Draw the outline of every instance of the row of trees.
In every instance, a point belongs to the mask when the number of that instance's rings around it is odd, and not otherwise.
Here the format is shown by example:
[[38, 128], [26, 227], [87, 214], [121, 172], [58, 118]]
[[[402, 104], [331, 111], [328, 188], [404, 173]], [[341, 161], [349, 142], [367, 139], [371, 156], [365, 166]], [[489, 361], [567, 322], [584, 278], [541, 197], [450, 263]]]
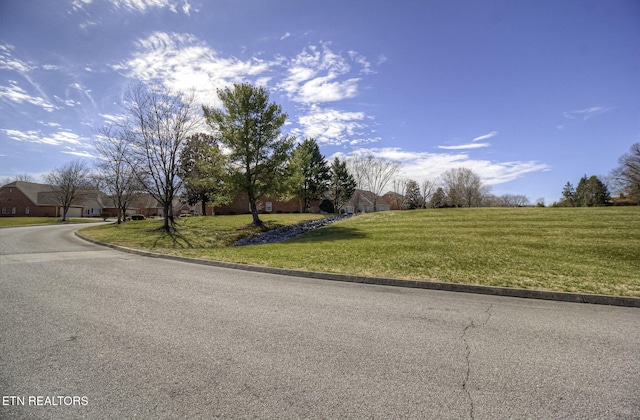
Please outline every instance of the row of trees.
[[610, 203], [611, 197], [607, 187], [597, 176], [587, 177], [585, 174], [580, 180], [576, 188], [568, 181], [565, 185], [562, 192], [563, 199], [556, 206], [575, 207], [582, 207], [603, 206]]
[[[296, 147], [294, 137], [282, 135], [281, 130], [287, 117], [278, 104], [270, 103], [267, 89], [246, 84], [238, 84], [218, 92], [223, 108], [202, 107], [202, 114], [198, 114], [192, 94], [175, 93], [159, 88], [147, 88], [141, 85], [131, 88], [125, 96], [124, 116], [121, 120], [100, 130], [96, 146], [101, 158], [99, 166], [103, 187], [113, 197], [119, 209], [119, 221], [137, 190], [148, 192], [163, 208], [164, 219], [163, 230], [169, 231], [173, 223], [171, 207], [180, 192], [190, 204], [200, 203], [202, 207], [229, 203], [237, 191], [247, 194], [254, 225], [262, 225], [258, 212], [259, 199], [264, 196], [287, 198], [299, 197], [303, 211], [309, 209], [311, 201], [326, 195], [331, 199], [334, 207], [339, 210], [355, 191], [355, 181], [346, 168], [346, 163], [337, 158], [329, 167], [315, 140], [307, 139]], [[201, 132], [206, 125], [211, 134]]]
[[619, 164], [604, 181], [601, 177], [584, 175], [579, 181], [575, 189], [572, 183], [568, 182], [563, 186], [561, 202], [555, 204], [559, 206], [578, 207], [607, 205], [612, 203], [610, 190], [614, 191], [622, 202], [640, 205], [640, 143], [636, 143], [631, 146], [630, 151], [619, 158]]
[[[113, 197], [119, 211], [118, 220], [122, 220], [136, 193], [142, 191], [149, 193], [163, 208], [164, 231], [170, 231], [173, 223], [172, 205], [180, 193], [190, 204], [217, 205], [228, 203], [236, 192], [247, 194], [254, 225], [262, 225], [258, 214], [260, 197], [299, 198], [302, 211], [308, 211], [312, 200], [328, 197], [334, 210], [338, 212], [353, 195], [358, 207], [358, 190], [371, 191], [374, 211], [378, 208], [377, 199], [393, 179], [395, 194], [402, 199], [401, 208], [450, 207], [472, 207], [490, 205], [518, 206], [528, 204], [526, 196], [506, 195], [502, 197], [493, 196], [478, 174], [466, 168], [450, 169], [437, 181], [425, 181], [419, 185], [416, 181], [397, 179], [400, 163], [376, 158], [372, 155], [358, 155], [345, 161], [336, 158], [329, 166], [314, 139], [307, 139], [296, 146], [294, 138], [280, 132], [288, 117], [277, 104], [270, 102], [267, 89], [246, 84], [238, 84], [217, 92], [224, 107], [219, 109], [196, 105], [193, 93], [174, 92], [158, 87], [133, 86], [125, 95], [122, 118], [99, 130], [95, 146], [100, 156], [92, 183]], [[595, 205], [607, 199], [608, 193], [597, 177], [584, 177], [575, 189], [568, 183], [565, 199], [572, 205]], [[638, 163], [640, 159], [640, 145], [634, 145], [630, 154], [622, 158], [617, 177], [629, 195], [638, 194]], [[48, 176], [47, 182], [56, 185], [82, 185], [90, 170], [78, 162], [74, 162]], [[69, 205], [70, 186], [60, 200]]]

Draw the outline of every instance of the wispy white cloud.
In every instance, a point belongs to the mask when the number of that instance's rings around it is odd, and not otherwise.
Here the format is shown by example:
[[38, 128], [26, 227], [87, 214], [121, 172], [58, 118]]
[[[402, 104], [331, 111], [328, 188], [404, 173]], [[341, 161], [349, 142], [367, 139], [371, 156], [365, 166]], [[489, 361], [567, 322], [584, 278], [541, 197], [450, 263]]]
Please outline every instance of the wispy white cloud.
[[403, 176], [419, 181], [426, 179], [437, 180], [445, 171], [458, 167], [468, 168], [479, 174], [487, 185], [496, 185], [512, 181], [529, 173], [545, 171], [550, 169], [549, 165], [534, 161], [517, 161], [501, 162], [473, 159], [466, 153], [435, 153], [407, 151], [400, 148], [372, 148], [355, 150], [352, 154], [363, 153], [370, 153], [377, 157], [401, 162], [401, 169]]
[[15, 71], [23, 74], [27, 73], [32, 70], [37, 68], [38, 66], [33, 63], [23, 61], [13, 56], [13, 52], [15, 48], [11, 45], [7, 44], [0, 44], [0, 69], [5, 70]]
[[27, 103], [41, 108], [49, 112], [59, 109], [47, 99], [43, 97], [35, 96], [31, 95], [17, 85], [17, 82], [9, 80], [10, 86], [0, 86], [0, 98], [8, 102], [18, 104]]
[[206, 44], [193, 35], [161, 32], [156, 32], [148, 37], [136, 42], [137, 50], [130, 59], [114, 66], [113, 69], [123, 72], [126, 76], [147, 83], [162, 83], [171, 89], [185, 91], [195, 89], [199, 100], [207, 105], [220, 106], [217, 96], [217, 89], [225, 87], [232, 83], [246, 82], [248, 77], [255, 77], [268, 71], [272, 63], [257, 59], [243, 61], [233, 57], [226, 58], [221, 56]]
[[[191, 5], [189, 0], [109, 0], [109, 2], [115, 9], [129, 12], [146, 13], [154, 9], [168, 9], [176, 14], [180, 11], [187, 15], [190, 15]], [[74, 11], [84, 10], [95, 2], [92, 0], [72, 0], [72, 7]]]
[[34, 143], [38, 143], [58, 146], [66, 144], [78, 145], [83, 145], [88, 144], [89, 139], [78, 135], [70, 131], [62, 130], [49, 134], [45, 134], [38, 130], [30, 130], [24, 131], [8, 129], [0, 129], [6, 136], [14, 140]]
[[615, 109], [614, 107], [596, 106], [589, 108], [578, 110], [564, 112], [563, 115], [565, 118], [573, 120], [581, 120], [585, 121], [599, 116]]
[[350, 63], [357, 63], [364, 73], [371, 72], [370, 65], [364, 57], [355, 52], [349, 52], [350, 60], [330, 50], [328, 42], [319, 47], [313, 46], [308, 47], [287, 63], [287, 76], [277, 87], [284, 91], [292, 101], [304, 103], [318, 103], [333, 102], [351, 98], [358, 94], [358, 84], [362, 78], [348, 76], [352, 69]]
[[467, 143], [469, 144], [464, 144], [448, 146], [438, 146], [439, 149], [450, 150], [455, 150], [474, 149], [488, 147], [490, 146], [490, 143]]
[[282, 36], [281, 35], [280, 40], [283, 40], [291, 36], [292, 35], [288, 32], [287, 32]]
[[488, 139], [496, 136], [498, 133], [497, 131], [493, 131], [489, 133], [484, 135], [479, 136], [471, 140], [474, 142]]
[[300, 116], [297, 121], [300, 128], [293, 129], [292, 134], [306, 138], [313, 138], [320, 143], [333, 145], [352, 144], [367, 142], [367, 137], [364, 132], [367, 126], [366, 121], [367, 118], [364, 112], [349, 112], [328, 108], [323, 108], [319, 106], [314, 106], [305, 114]]

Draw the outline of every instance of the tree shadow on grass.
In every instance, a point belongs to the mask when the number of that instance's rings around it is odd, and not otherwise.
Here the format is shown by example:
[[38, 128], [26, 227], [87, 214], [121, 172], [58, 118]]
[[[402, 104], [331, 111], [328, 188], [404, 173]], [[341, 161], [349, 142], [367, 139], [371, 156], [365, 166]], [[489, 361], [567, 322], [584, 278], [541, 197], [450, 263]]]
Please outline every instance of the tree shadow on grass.
[[153, 244], [153, 248], [157, 248], [159, 243], [169, 237], [171, 241], [173, 248], [179, 248], [184, 249], [189, 248], [193, 248], [193, 246], [186, 237], [181, 234], [177, 229], [173, 229], [172, 231], [168, 233], [163, 231], [159, 232], [157, 231], [159, 234]]
[[309, 231], [291, 238], [285, 242], [292, 243], [311, 243], [332, 242], [357, 239], [367, 239], [367, 234], [361, 230], [356, 228], [337, 225], [332, 225]]

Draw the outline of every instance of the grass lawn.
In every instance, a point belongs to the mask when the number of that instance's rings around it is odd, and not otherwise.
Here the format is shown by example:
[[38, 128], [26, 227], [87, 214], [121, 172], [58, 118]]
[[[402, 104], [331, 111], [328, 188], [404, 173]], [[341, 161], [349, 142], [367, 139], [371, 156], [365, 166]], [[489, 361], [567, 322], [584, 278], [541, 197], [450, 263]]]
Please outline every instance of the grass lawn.
[[[55, 224], [62, 223], [59, 218], [51, 217], [0, 217], [0, 228], [7, 227], [27, 226], [34, 225], [40, 225]], [[94, 222], [103, 221], [97, 219], [75, 218], [69, 218], [68, 221], [63, 223], [90, 223]]]
[[[640, 296], [640, 207], [608, 207], [604, 208], [574, 208], [456, 209], [424, 210], [367, 214], [336, 223], [278, 244], [274, 244], [231, 248], [226, 246], [241, 236], [251, 232], [236, 229], [250, 222], [250, 216], [226, 216], [185, 219], [178, 234], [169, 235], [152, 231], [158, 222], [133, 222], [120, 226], [96, 226], [82, 232], [95, 239], [127, 246], [200, 258], [305, 270], [406, 279], [474, 284], [545, 290], [631, 296]], [[262, 217], [272, 225], [294, 223], [313, 215], [275, 215]]]

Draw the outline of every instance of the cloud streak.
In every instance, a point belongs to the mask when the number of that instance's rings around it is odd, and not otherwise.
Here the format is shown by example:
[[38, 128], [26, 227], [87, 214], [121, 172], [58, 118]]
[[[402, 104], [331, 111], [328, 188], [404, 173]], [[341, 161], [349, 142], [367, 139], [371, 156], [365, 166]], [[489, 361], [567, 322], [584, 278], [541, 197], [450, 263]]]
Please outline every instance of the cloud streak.
[[377, 157], [401, 162], [401, 170], [404, 176], [419, 181], [426, 179], [435, 180], [448, 170], [453, 168], [462, 167], [468, 168], [477, 173], [487, 185], [497, 185], [509, 182], [531, 173], [551, 170], [550, 165], [534, 161], [521, 161], [499, 162], [471, 158], [467, 153], [435, 153], [407, 151], [400, 148], [374, 148], [370, 149], [360, 149], [353, 153], [370, 153]]
[[563, 117], [572, 120], [579, 120], [586, 121], [602, 115], [615, 109], [616, 108], [611, 107], [597, 106], [579, 110], [569, 111], [563, 113]]

